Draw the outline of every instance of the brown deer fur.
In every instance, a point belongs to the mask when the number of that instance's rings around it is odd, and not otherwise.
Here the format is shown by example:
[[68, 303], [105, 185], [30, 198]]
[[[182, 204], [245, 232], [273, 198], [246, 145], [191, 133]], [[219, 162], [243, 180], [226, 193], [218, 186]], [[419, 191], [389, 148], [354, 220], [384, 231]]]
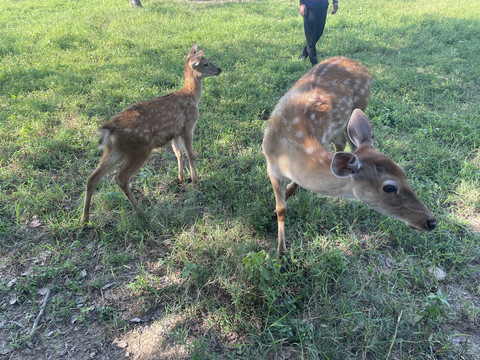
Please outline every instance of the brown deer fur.
[[[333, 57], [322, 62], [311, 69], [280, 99], [271, 116], [265, 131], [263, 142], [263, 150], [267, 163], [267, 169], [275, 194], [278, 225], [278, 251], [282, 254], [286, 251], [284, 229], [284, 223], [286, 215], [286, 201], [295, 191], [299, 185], [313, 192], [323, 195], [357, 199], [390, 216], [399, 219], [415, 229], [422, 231], [432, 230], [436, 225], [436, 218], [423, 204], [407, 183], [404, 171], [387, 156], [375, 150], [372, 144], [372, 131], [370, 123], [363, 112], [367, 106], [371, 87], [371, 77], [364, 67], [352, 60], [344, 57]], [[348, 140], [354, 153], [343, 152]], [[334, 154], [329, 151], [329, 143], [333, 143], [337, 152]], [[290, 184], [284, 189], [284, 180], [291, 180]]]
[[145, 162], [154, 148], [163, 147], [171, 141], [173, 149], [178, 161], [178, 177], [180, 182], [184, 181], [182, 161], [182, 151], [186, 152], [193, 184], [198, 180], [194, 161], [193, 138], [194, 129], [199, 115], [198, 106], [202, 92], [202, 79], [209, 76], [218, 76], [222, 70], [203, 56], [203, 50], [198, 51], [195, 44], [189, 52], [184, 69], [184, 86], [179, 90], [165, 96], [146, 101], [140, 102], [119, 113], [99, 130], [100, 134], [99, 144], [104, 150], [99, 165], [87, 180], [83, 212], [81, 223], [87, 222], [89, 218], [89, 209], [92, 195], [101, 179], [117, 164], [123, 163], [116, 174], [115, 180], [137, 212], [142, 212], [129, 187], [129, 179]]

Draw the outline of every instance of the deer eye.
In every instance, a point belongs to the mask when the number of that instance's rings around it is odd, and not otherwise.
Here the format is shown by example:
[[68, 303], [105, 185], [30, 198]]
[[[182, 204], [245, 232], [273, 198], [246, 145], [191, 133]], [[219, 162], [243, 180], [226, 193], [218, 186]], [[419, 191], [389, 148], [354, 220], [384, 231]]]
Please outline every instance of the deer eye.
[[208, 67], [209, 65], [210, 64], [206, 63], [205, 62], [204, 67]]
[[397, 189], [395, 185], [390, 184], [386, 184], [388, 185], [383, 186], [383, 190], [385, 193], [389, 193], [396, 192]]

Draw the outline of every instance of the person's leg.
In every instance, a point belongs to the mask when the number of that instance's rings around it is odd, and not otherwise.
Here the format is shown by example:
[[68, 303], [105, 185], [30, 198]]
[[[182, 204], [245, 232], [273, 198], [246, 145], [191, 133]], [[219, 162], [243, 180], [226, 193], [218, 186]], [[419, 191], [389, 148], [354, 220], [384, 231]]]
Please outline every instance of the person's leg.
[[306, 45], [302, 54], [308, 56], [311, 60], [314, 55], [316, 58], [315, 39], [316, 26], [315, 23], [315, 14], [313, 10], [307, 9], [304, 15], [304, 29], [306, 41]]
[[312, 65], [318, 64], [317, 63], [316, 44], [323, 33], [326, 21], [327, 12], [328, 6], [316, 9], [307, 9], [304, 19], [304, 26], [306, 41], [306, 45], [305, 49]]
[[306, 44], [301, 54], [298, 58], [300, 60], [302, 60], [308, 57], [307, 47]]

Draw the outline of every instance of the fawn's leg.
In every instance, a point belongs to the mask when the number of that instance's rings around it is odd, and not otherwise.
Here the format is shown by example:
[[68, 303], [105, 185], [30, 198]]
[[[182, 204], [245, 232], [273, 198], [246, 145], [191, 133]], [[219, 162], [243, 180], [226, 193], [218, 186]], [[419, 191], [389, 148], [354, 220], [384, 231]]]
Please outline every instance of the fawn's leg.
[[116, 164], [121, 160], [121, 155], [117, 152], [112, 150], [108, 147], [106, 147], [99, 163], [96, 169], [87, 179], [85, 194], [84, 205], [83, 212], [80, 224], [82, 225], [89, 220], [89, 209], [91, 201], [91, 198], [98, 185], [100, 181], [112, 168]]
[[283, 179], [279, 179], [274, 176], [267, 167], [269, 177], [274, 191], [276, 203], [276, 212], [278, 224], [278, 245], [277, 249], [281, 256], [286, 252], [284, 229], [284, 223], [286, 215], [286, 204], [284, 187], [284, 183]]
[[193, 133], [194, 129], [193, 128], [191, 129], [187, 129], [183, 135], [184, 143], [186, 154], [189, 164], [192, 181], [195, 184], [198, 180], [195, 164], [195, 156], [193, 146]]
[[292, 181], [288, 186], [287, 184], [285, 195], [285, 201], [286, 201], [293, 195], [294, 195], [298, 187], [298, 184]]
[[148, 157], [148, 153], [147, 155], [139, 156], [138, 155], [134, 158], [128, 158], [120, 169], [115, 176], [115, 180], [118, 185], [124, 193], [128, 199], [131, 204], [138, 213], [143, 215], [143, 212], [140, 206], [139, 206], [130, 189], [129, 184], [130, 177], [142, 166]]
[[347, 142], [348, 136], [346, 130], [339, 135], [338, 135], [336, 139], [333, 140], [333, 142], [335, 149], [336, 152], [340, 152], [345, 150], [345, 147]]
[[182, 152], [184, 148], [183, 140], [181, 138], [177, 138], [172, 140], [172, 147], [175, 154], [177, 158], [178, 168], [178, 179], [181, 184], [184, 180], [183, 171], [182, 156]]

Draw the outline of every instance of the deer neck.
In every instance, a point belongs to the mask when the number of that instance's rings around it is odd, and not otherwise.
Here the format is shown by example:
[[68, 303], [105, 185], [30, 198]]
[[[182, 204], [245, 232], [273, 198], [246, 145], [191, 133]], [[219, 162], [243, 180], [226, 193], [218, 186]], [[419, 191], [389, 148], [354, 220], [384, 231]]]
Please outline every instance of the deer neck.
[[199, 76], [197, 72], [192, 69], [188, 64], [186, 64], [184, 74], [184, 85], [180, 91], [182, 93], [186, 96], [191, 97], [193, 101], [197, 106], [200, 101], [202, 92], [202, 80], [201, 76]]
[[290, 179], [302, 187], [312, 192], [325, 196], [330, 196], [344, 198], [355, 198], [352, 181], [350, 178], [341, 178], [336, 176], [332, 173], [331, 166], [333, 154], [321, 146], [314, 149], [308, 146], [290, 147], [290, 150], [295, 147], [297, 151], [284, 152], [280, 155], [271, 157], [267, 154], [271, 168], [269, 169], [280, 178], [285, 178]]
[[349, 177], [345, 178], [341, 178], [334, 175], [331, 170], [331, 165], [333, 154], [327, 151], [320, 153], [314, 167], [305, 167], [305, 172], [302, 176], [302, 182], [305, 182], [304, 186], [300, 185], [315, 193], [326, 196], [330, 196], [344, 198], [355, 198], [352, 186], [352, 179]]

